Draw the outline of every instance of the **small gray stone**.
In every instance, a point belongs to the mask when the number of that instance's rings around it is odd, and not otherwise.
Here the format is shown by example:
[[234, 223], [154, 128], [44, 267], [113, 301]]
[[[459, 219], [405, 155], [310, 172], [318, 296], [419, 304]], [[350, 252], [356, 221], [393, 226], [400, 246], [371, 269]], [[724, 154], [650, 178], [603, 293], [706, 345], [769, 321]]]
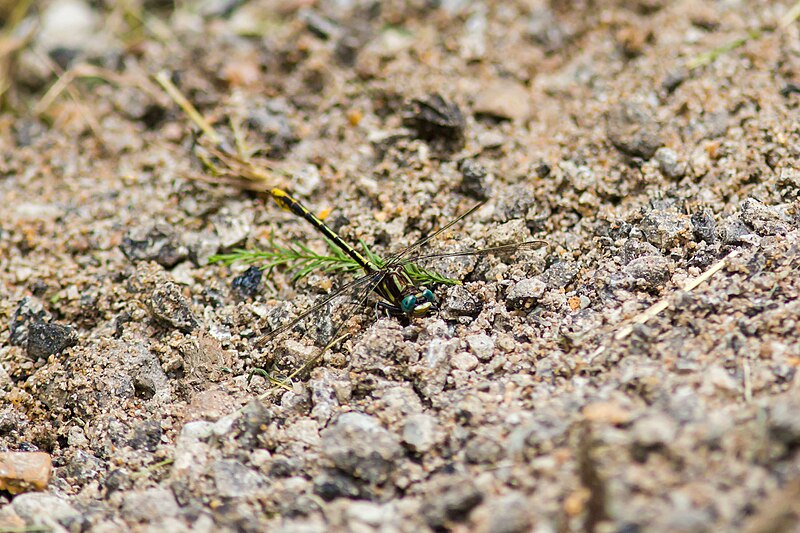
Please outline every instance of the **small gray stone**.
[[402, 437], [403, 442], [413, 451], [419, 453], [426, 453], [437, 443], [437, 434], [438, 422], [436, 418], [428, 414], [420, 413], [408, 417], [403, 428]]
[[516, 309], [528, 309], [539, 299], [543, 296], [547, 286], [544, 281], [536, 278], [528, 278], [520, 281], [515, 284], [507, 294], [506, 299], [509, 307]]
[[713, 244], [717, 241], [716, 228], [716, 222], [712, 214], [709, 210], [704, 210], [702, 211], [693, 213], [691, 216], [691, 221], [694, 235], [696, 238], [709, 244]]
[[250, 496], [258, 492], [263, 485], [263, 481], [262, 476], [255, 471], [248, 468], [238, 461], [229, 459], [214, 462], [211, 467], [211, 471], [218, 495], [222, 497], [233, 498], [241, 498]]
[[475, 464], [495, 464], [502, 456], [504, 451], [502, 447], [496, 440], [485, 435], [475, 435], [467, 444], [465, 448], [465, 455], [468, 462]]
[[630, 102], [620, 104], [609, 112], [607, 119], [607, 135], [612, 144], [618, 149], [627, 155], [649, 159], [653, 156], [658, 148], [663, 145], [659, 125], [648, 111], [641, 106]]
[[51, 526], [59, 525], [69, 530], [82, 531], [86, 525], [81, 513], [64, 500], [52, 494], [31, 492], [17, 495], [11, 502], [11, 509], [29, 525], [47, 525]]
[[471, 293], [461, 285], [450, 288], [445, 303], [446, 310], [456, 316], [460, 316], [475, 317], [479, 315], [483, 307], [481, 302]]
[[148, 307], [153, 317], [159, 321], [167, 325], [175, 328], [185, 333], [189, 333], [199, 325], [191, 310], [189, 303], [183, 295], [180, 287], [174, 282], [168, 281], [160, 284], [154, 289], [148, 302]]
[[253, 212], [242, 204], [236, 204], [229, 209], [225, 209], [211, 217], [211, 222], [219, 239], [219, 243], [222, 248], [230, 248], [240, 244], [248, 237], [252, 230], [253, 216]]
[[485, 167], [474, 159], [469, 158], [462, 161], [459, 167], [462, 175], [462, 180], [460, 186], [462, 192], [478, 200], [485, 200], [491, 195], [491, 187], [489, 184], [488, 173]]
[[770, 435], [776, 440], [788, 447], [795, 447], [800, 445], [800, 415], [800, 401], [795, 397], [785, 396], [775, 401], [769, 410], [768, 423]]
[[27, 355], [32, 359], [47, 358], [48, 356], [60, 353], [66, 348], [74, 346], [78, 343], [78, 335], [71, 327], [51, 322], [47, 322], [40, 320], [34, 320], [28, 325], [27, 348]]
[[340, 416], [332, 426], [321, 432], [323, 453], [331, 460], [336, 468], [354, 477], [372, 484], [382, 484], [388, 480], [395, 468], [395, 463], [402, 455], [402, 448], [395, 435], [383, 428], [375, 417], [356, 412], [349, 412]]
[[665, 414], [659, 413], [647, 415], [635, 421], [631, 431], [635, 442], [639, 445], [645, 448], [650, 448], [667, 446], [674, 441], [677, 435], [678, 429], [676, 422], [670, 417]]
[[532, 515], [533, 509], [531, 505], [522, 493], [515, 492], [508, 494], [490, 501], [488, 505], [489, 511], [488, 513], [489, 517], [486, 531], [493, 533], [523, 533], [531, 530], [533, 519]]
[[784, 235], [789, 232], [789, 218], [778, 209], [772, 206], [767, 206], [753, 198], [747, 198], [742, 204], [740, 217], [745, 224], [753, 229], [755, 233], [761, 236]]
[[633, 260], [623, 268], [623, 271], [631, 280], [632, 285], [641, 290], [649, 291], [657, 289], [667, 282], [670, 278], [670, 263], [668, 259], [660, 255], [648, 255]]
[[125, 256], [132, 262], [153, 261], [166, 268], [171, 268], [188, 257], [188, 248], [183, 244], [170, 226], [161, 222], [132, 229], [123, 239], [120, 248]]
[[140, 522], [158, 521], [168, 517], [175, 517], [178, 513], [179, 509], [178, 504], [171, 490], [165, 488], [155, 487], [143, 491], [126, 493], [124, 499], [122, 507], [122, 514], [128, 520]]
[[692, 227], [689, 217], [672, 209], [666, 209], [662, 210], [652, 210], [643, 219], [638, 226], [648, 241], [663, 251], [665, 251], [687, 242], [692, 234]]
[[660, 147], [655, 153], [655, 159], [658, 161], [660, 170], [665, 177], [669, 179], [681, 179], [686, 173], [687, 169], [687, 165], [684, 161], [679, 161], [677, 153], [672, 149], [665, 147]]
[[425, 497], [421, 510], [422, 515], [430, 527], [436, 529], [445, 527], [454, 522], [462, 522], [467, 518], [471, 510], [483, 501], [483, 496], [472, 479], [467, 477], [447, 474], [442, 474], [432, 479], [431, 486], [424, 491]]
[[545, 284], [548, 289], [559, 289], [564, 288], [575, 281], [580, 270], [580, 266], [575, 263], [563, 261], [556, 261], [538, 277]]
[[475, 335], [470, 335], [466, 337], [466, 341], [473, 354], [480, 360], [484, 362], [491, 360], [494, 352], [494, 340], [486, 334], [477, 334]]
[[633, 238], [626, 241], [622, 251], [622, 260], [624, 264], [628, 264], [633, 260], [640, 257], [651, 255], [658, 255], [660, 250], [648, 242]]
[[530, 231], [527, 227], [525, 220], [521, 218], [515, 218], [491, 230], [487, 237], [487, 243], [491, 246], [503, 246], [523, 242], [531, 239]]

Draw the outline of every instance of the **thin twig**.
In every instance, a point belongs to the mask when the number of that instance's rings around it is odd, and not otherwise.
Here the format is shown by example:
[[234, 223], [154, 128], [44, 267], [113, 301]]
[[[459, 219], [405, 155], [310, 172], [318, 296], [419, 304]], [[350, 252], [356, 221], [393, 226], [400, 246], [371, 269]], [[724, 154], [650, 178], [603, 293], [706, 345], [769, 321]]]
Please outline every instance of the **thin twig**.
[[[642, 325], [662, 312], [669, 307], [672, 298], [672, 294], [670, 294], [648, 308], [628, 321], [629, 323], [618, 331], [614, 336], [614, 340], [622, 340], [628, 337], [633, 331], [635, 325]], [[735, 250], [716, 263], [701, 275], [686, 282], [681, 289], [682, 291], [689, 292], [695, 289], [725, 267], [731, 259], [738, 255], [739, 250]]]
[[173, 100], [184, 112], [203, 132], [213, 144], [217, 145], [222, 142], [222, 137], [217, 133], [213, 127], [175, 85], [171, 81], [169, 75], [166, 71], [160, 71], [155, 75], [155, 79]]

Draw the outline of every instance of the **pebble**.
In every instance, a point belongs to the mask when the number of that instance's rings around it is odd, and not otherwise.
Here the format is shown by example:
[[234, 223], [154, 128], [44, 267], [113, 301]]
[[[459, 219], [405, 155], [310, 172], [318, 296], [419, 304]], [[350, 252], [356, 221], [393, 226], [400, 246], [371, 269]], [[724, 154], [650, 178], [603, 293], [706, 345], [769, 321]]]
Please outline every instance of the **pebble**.
[[51, 322], [47, 322], [39, 320], [34, 320], [28, 325], [27, 348], [27, 355], [32, 359], [46, 358], [52, 355], [58, 354], [67, 348], [77, 345], [78, 341], [78, 336], [76, 331], [72, 327]]
[[453, 315], [458, 316], [477, 317], [483, 309], [483, 303], [478, 299], [464, 287], [459, 285], [449, 289], [445, 303], [445, 309]]
[[396, 462], [402, 455], [402, 448], [396, 436], [382, 427], [376, 418], [362, 413], [350, 412], [340, 416], [333, 425], [321, 432], [322, 440], [322, 449], [325, 456], [332, 461], [335, 467], [355, 478], [374, 484], [384, 484], [394, 472]]
[[676, 422], [670, 417], [662, 413], [649, 414], [635, 421], [632, 427], [632, 435], [635, 442], [640, 446], [646, 448], [665, 447], [670, 445], [675, 439], [677, 435], [678, 429]]
[[716, 231], [716, 222], [712, 214], [709, 210], [705, 209], [704, 210], [693, 213], [690, 218], [695, 238], [712, 245], [716, 242], [717, 238]]
[[198, 322], [190, 308], [190, 304], [184, 296], [181, 287], [171, 281], [166, 281], [158, 285], [153, 291], [147, 303], [153, 318], [166, 325], [174, 328], [184, 333], [189, 333], [198, 327]]
[[670, 279], [671, 275], [670, 269], [671, 265], [669, 260], [665, 257], [661, 255], [648, 255], [633, 260], [623, 268], [623, 273], [631, 279], [631, 284], [639, 290], [650, 291], [657, 289], [665, 284]]
[[162, 431], [160, 422], [157, 420], [145, 420], [135, 424], [131, 437], [128, 439], [127, 444], [135, 449], [139, 449], [151, 452], [155, 452], [161, 441]]
[[795, 448], [800, 446], [800, 415], [800, 400], [795, 396], [791, 396], [787, 395], [780, 398], [769, 408], [767, 420], [770, 436], [784, 445], [788, 448]]
[[485, 83], [476, 96], [473, 110], [475, 114], [502, 119], [522, 122], [530, 118], [532, 110], [530, 93], [524, 86], [515, 81], [504, 79], [497, 79]]
[[474, 159], [469, 158], [462, 161], [459, 166], [462, 177], [460, 188], [461, 192], [478, 200], [482, 201], [488, 199], [491, 195], [490, 179], [486, 168]]
[[474, 370], [478, 366], [479, 362], [477, 358], [473, 354], [466, 352], [460, 352], [453, 355], [450, 360], [451, 367], [457, 370], [468, 371]]
[[120, 248], [124, 255], [132, 262], [153, 261], [166, 268], [171, 268], [187, 258], [189, 252], [169, 225], [161, 223], [133, 228], [123, 239]]
[[43, 452], [0, 452], [0, 490], [6, 491], [12, 494], [18, 494], [29, 491], [42, 491], [46, 489], [49, 482], [52, 470], [52, 464], [50, 455]]
[[[291, 123], [286, 115], [288, 111], [286, 104], [278, 100], [268, 102], [264, 107], [255, 106], [245, 123], [252, 131], [263, 136], [265, 144], [268, 146], [267, 157], [281, 159], [286, 156], [299, 139]], [[300, 194], [306, 193], [295, 189]]]
[[519, 218], [511, 220], [492, 229], [487, 236], [487, 243], [491, 246], [500, 246], [518, 243], [530, 240], [531, 236], [530, 231], [527, 226], [525, 220]]
[[15, 346], [26, 346], [28, 341], [30, 322], [37, 321], [48, 321], [52, 317], [44, 308], [40, 300], [27, 296], [21, 299], [15, 310], [9, 323], [9, 344]]
[[479, 434], [470, 439], [465, 446], [465, 457], [468, 462], [472, 464], [484, 464], [488, 465], [495, 464], [502, 458], [504, 451], [502, 446], [495, 439], [488, 436]]
[[233, 279], [232, 284], [233, 290], [243, 297], [248, 298], [254, 298], [258, 293], [258, 289], [262, 279], [263, 275], [262, 269], [256, 266], [251, 266], [243, 273]]
[[547, 287], [545, 282], [537, 278], [528, 278], [519, 281], [513, 286], [506, 296], [506, 301], [510, 308], [515, 309], [528, 309], [534, 305], [544, 294]]
[[625, 243], [622, 250], [621, 256], [623, 264], [627, 264], [637, 258], [650, 255], [657, 255], [661, 252], [656, 247], [648, 242], [633, 238], [629, 238]]
[[466, 341], [473, 354], [481, 361], [485, 362], [491, 360], [494, 352], [494, 348], [495, 344], [493, 339], [488, 335], [481, 333], [482, 334], [469, 335], [466, 337]]
[[139, 522], [153, 522], [177, 516], [179, 510], [179, 506], [172, 491], [166, 488], [155, 487], [144, 491], [130, 492], [125, 493], [122, 508], [122, 514], [128, 520]]
[[241, 415], [237, 420], [238, 442], [246, 449], [251, 450], [258, 445], [259, 435], [263, 434], [272, 420], [272, 412], [262, 403], [256, 399], [252, 399], [242, 408]]
[[629, 423], [632, 418], [632, 413], [629, 409], [614, 401], [600, 401], [588, 404], [582, 409], [582, 413], [586, 420], [593, 422], [607, 423], [613, 425], [624, 425]]
[[742, 203], [740, 217], [743, 222], [754, 230], [756, 234], [763, 236], [784, 235], [790, 231], [789, 218], [776, 207], [772, 206], [768, 206], [753, 198], [748, 198]]
[[460, 149], [464, 145], [466, 123], [461, 110], [456, 103], [446, 101], [440, 94], [434, 94], [425, 99], [413, 99], [407, 106], [403, 113], [403, 125], [415, 131], [416, 137], [426, 141], [435, 143], [441, 147], [453, 151]]
[[663, 251], [667, 251], [674, 247], [686, 242], [692, 234], [692, 227], [689, 216], [678, 212], [673, 209], [658, 210], [654, 209], [645, 216], [638, 226], [648, 241]]
[[548, 289], [561, 289], [574, 282], [580, 270], [580, 266], [576, 263], [563, 261], [557, 261], [545, 270], [538, 278], [545, 284]]
[[240, 203], [229, 207], [237, 213], [233, 214], [226, 209], [219, 212], [211, 217], [211, 222], [215, 232], [219, 239], [219, 245], [223, 248], [231, 248], [243, 243], [252, 231], [254, 214], [252, 210], [246, 209], [244, 205]]
[[28, 493], [15, 496], [11, 502], [11, 509], [27, 523], [23, 531], [27, 531], [28, 526], [46, 525], [48, 530], [55, 530], [59, 525], [69, 531], [83, 531], [87, 529], [87, 521], [79, 511], [63, 499], [55, 495], [44, 493]]
[[433, 478], [429, 486], [424, 492], [424, 501], [420, 510], [423, 517], [431, 528], [438, 529], [447, 527], [452, 529], [452, 522], [460, 522], [465, 521], [471, 510], [481, 503], [483, 496], [471, 478], [463, 476], [447, 474], [439, 474]]
[[402, 436], [402, 441], [413, 451], [417, 453], [425, 453], [432, 449], [438, 440], [437, 432], [439, 425], [437, 420], [434, 416], [423, 413], [408, 415], [403, 427]]
[[620, 104], [612, 109], [608, 114], [607, 121], [607, 135], [611, 143], [622, 152], [630, 156], [650, 159], [663, 144], [660, 134], [660, 127], [650, 113], [640, 105], [628, 102]]
[[534, 509], [523, 493], [515, 491], [492, 499], [488, 502], [476, 525], [476, 530], [481, 533], [523, 533], [532, 531]]
[[687, 164], [684, 162], [679, 160], [677, 153], [672, 149], [665, 147], [660, 147], [655, 153], [655, 158], [659, 165], [659, 169], [666, 178], [675, 180], [681, 178], [686, 174], [687, 168]]
[[260, 474], [244, 465], [240, 462], [232, 459], [218, 460], [212, 464], [210, 469], [218, 495], [225, 498], [246, 498], [255, 495], [264, 485], [264, 480]]
[[[97, 14], [87, 3], [80, 0], [56, 0], [48, 5], [41, 18], [41, 26], [37, 39], [39, 45], [49, 52], [57, 49], [78, 51], [97, 42], [96, 36], [101, 24]], [[61, 68], [66, 69], [69, 65], [61, 65]]]

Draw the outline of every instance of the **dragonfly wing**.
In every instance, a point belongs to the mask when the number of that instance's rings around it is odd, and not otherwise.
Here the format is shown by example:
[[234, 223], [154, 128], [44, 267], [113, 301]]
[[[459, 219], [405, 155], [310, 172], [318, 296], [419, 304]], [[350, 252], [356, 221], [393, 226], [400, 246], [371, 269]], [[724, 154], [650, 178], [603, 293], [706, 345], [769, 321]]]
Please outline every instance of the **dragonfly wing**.
[[404, 249], [389, 258], [387, 264], [390, 265], [400, 263], [405, 256], [415, 249], [420, 247], [433, 239], [454, 225], [470, 215], [483, 206], [486, 202], [485, 201], [477, 204], [448, 223], [431, 234], [423, 237]]
[[364, 288], [376, 286], [382, 278], [382, 272], [373, 272], [360, 277], [350, 282], [336, 291], [332, 294], [324, 297], [288, 323], [277, 328], [265, 334], [258, 339], [254, 343], [256, 347], [261, 347], [273, 340], [281, 334], [290, 330], [312, 315], [322, 310], [334, 300], [338, 298], [358, 293], [363, 289], [368, 295], [371, 290], [367, 291]]
[[533, 240], [524, 242], [479, 249], [473, 249], [456, 252], [429, 254], [403, 259], [400, 263], [415, 263], [430, 260], [445, 258], [471, 256], [476, 256], [508, 254], [520, 251], [536, 249], [548, 244], [546, 240]]

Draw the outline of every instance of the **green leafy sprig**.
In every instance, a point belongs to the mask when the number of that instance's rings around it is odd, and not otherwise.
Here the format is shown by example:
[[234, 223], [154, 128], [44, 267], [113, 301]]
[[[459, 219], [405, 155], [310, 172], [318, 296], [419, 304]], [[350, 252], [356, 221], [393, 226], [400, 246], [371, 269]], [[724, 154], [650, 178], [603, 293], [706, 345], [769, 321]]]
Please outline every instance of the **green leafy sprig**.
[[[231, 253], [212, 256], [209, 262], [220, 262], [227, 265], [237, 262], [259, 266], [270, 277], [276, 267], [286, 267], [291, 273], [293, 282], [303, 279], [315, 271], [327, 273], [339, 272], [356, 273], [362, 270], [359, 264], [331, 241], [324, 238], [329, 250], [329, 254], [319, 254], [304, 244], [294, 243], [284, 246], [278, 244], [271, 240], [268, 249], [234, 249]], [[439, 283], [446, 285], [461, 285], [459, 281], [420, 267], [413, 263], [404, 263], [404, 269], [414, 283], [421, 284]], [[373, 252], [361, 239], [359, 241], [366, 258], [378, 268], [383, 268], [386, 264], [385, 260]]]

